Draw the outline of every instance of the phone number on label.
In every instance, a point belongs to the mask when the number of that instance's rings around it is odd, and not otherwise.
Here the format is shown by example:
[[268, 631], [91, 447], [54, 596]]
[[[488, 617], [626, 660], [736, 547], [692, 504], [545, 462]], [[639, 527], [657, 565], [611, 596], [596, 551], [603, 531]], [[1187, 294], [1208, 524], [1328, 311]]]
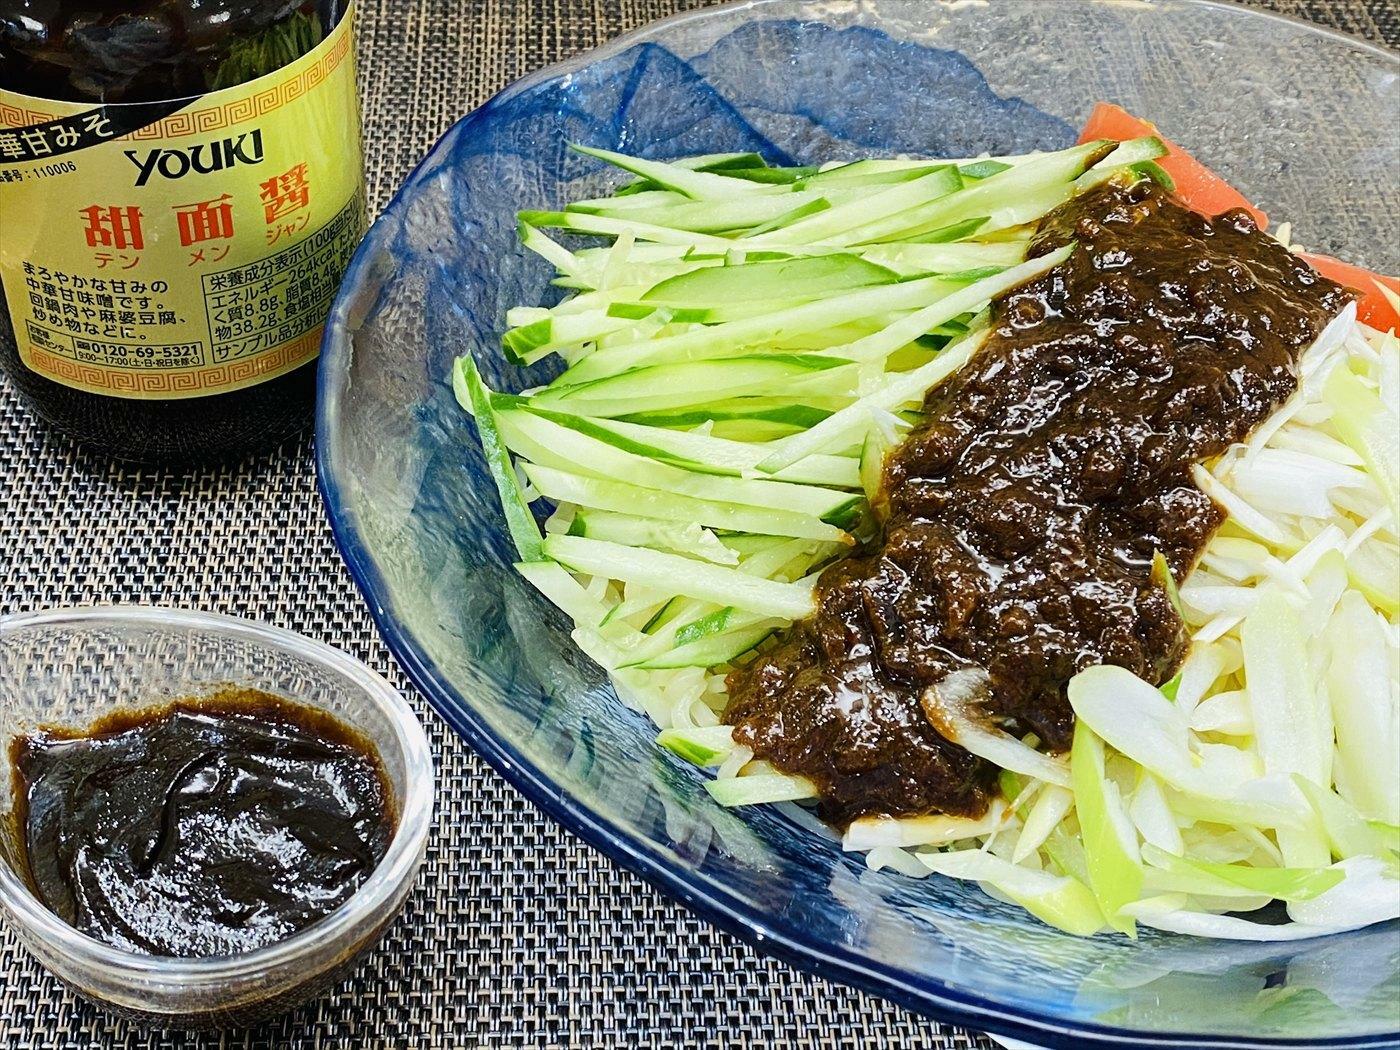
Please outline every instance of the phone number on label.
[[81, 361], [113, 367], [140, 369], [175, 369], [203, 365], [203, 345], [198, 343], [151, 345], [113, 344], [79, 339], [74, 341], [74, 357]]

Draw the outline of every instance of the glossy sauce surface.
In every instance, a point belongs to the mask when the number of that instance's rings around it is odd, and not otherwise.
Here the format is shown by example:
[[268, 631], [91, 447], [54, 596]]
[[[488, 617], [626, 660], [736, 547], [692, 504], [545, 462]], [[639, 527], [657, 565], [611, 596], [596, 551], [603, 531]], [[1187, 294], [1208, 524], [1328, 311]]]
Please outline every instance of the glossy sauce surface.
[[145, 712], [121, 713], [81, 735], [47, 731], [12, 743], [18, 835], [30, 884], [46, 905], [70, 925], [118, 948], [159, 956], [208, 957], [249, 951], [287, 938], [340, 906], [370, 874], [386, 851], [395, 827], [388, 783], [368, 740], [326, 715], [251, 689]]
[[1160, 551], [1178, 582], [1189, 571], [1224, 515], [1191, 481], [1190, 468], [1242, 439], [1294, 392], [1296, 359], [1349, 297], [1255, 228], [1244, 211], [1208, 219], [1183, 208], [1153, 182], [1130, 186], [1107, 184], [1076, 199], [1042, 220], [1031, 255], [1075, 241], [1079, 247], [1066, 262], [996, 303], [992, 332], [965, 368], [926, 398], [924, 420], [884, 465], [882, 537], [863, 554], [837, 562], [819, 578], [816, 615], [788, 629], [774, 648], [731, 676], [726, 720], [755, 755], [819, 785], [823, 817], [840, 824], [867, 814], [980, 813], [994, 790], [996, 768], [944, 738], [925, 715], [920, 696], [956, 671], [986, 673], [981, 706], [989, 720], [1019, 735], [1032, 732], [1053, 751], [1068, 748], [1074, 723], [1064, 689], [1075, 672], [1098, 663], [1118, 664], [1157, 684], [1167, 679], [1186, 650], [1183, 624], [1150, 567]]

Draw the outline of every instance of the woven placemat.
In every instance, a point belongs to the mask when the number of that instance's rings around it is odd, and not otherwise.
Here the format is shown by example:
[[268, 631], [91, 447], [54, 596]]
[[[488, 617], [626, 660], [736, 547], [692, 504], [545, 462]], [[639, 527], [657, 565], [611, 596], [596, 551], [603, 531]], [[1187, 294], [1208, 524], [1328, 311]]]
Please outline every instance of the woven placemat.
[[[440, 814], [421, 884], [379, 950], [336, 993], [262, 1028], [205, 1035], [140, 1032], [78, 1001], [23, 953], [9, 931], [0, 932], [0, 1047], [288, 1048], [571, 1046], [991, 1047], [989, 1040], [927, 1021], [875, 998], [799, 973], [718, 932], [548, 822], [458, 741], [415, 695], [441, 770]], [[82, 603], [145, 602], [210, 609], [263, 620], [329, 641], [363, 659], [412, 694], [381, 643], [334, 547], [315, 488], [308, 442], [295, 443], [266, 461], [225, 469], [176, 473], [109, 466], [36, 429], [0, 383], [0, 613]], [[662, 15], [703, 6], [704, 0], [362, 0], [361, 64], [371, 200], [378, 207], [449, 123], [511, 80]], [[1376, 40], [1400, 46], [1400, 14], [1392, 0], [1247, 0]]]

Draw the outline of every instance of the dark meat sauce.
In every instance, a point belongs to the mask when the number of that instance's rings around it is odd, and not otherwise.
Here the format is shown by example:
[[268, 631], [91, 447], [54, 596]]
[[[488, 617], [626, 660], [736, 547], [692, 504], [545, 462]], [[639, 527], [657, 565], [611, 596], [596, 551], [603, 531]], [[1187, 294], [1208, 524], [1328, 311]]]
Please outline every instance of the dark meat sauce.
[[1150, 568], [1159, 550], [1178, 580], [1189, 571], [1224, 515], [1191, 481], [1190, 468], [1242, 439], [1294, 392], [1296, 359], [1349, 297], [1258, 230], [1243, 210], [1208, 219], [1181, 206], [1154, 183], [1109, 183], [1073, 200], [1041, 221], [1031, 255], [1042, 255], [1073, 240], [1080, 246], [1067, 261], [997, 303], [992, 331], [964, 370], [927, 396], [924, 420], [885, 464], [882, 538], [865, 552], [831, 565], [818, 580], [816, 614], [783, 633], [775, 647], [730, 677], [726, 720], [756, 756], [819, 785], [822, 816], [838, 824], [868, 814], [981, 813], [994, 790], [996, 767], [943, 738], [923, 713], [919, 696], [955, 670], [982, 669], [989, 677], [983, 710], [992, 721], [1017, 734], [1032, 732], [1053, 751], [1068, 748], [1074, 723], [1065, 688], [1075, 672], [1097, 663], [1117, 664], [1156, 684], [1168, 678], [1185, 652], [1185, 628]]
[[340, 906], [370, 874], [387, 851], [395, 826], [388, 784], [371, 743], [326, 714], [253, 690], [237, 690], [156, 710], [118, 713], [83, 732], [49, 731], [13, 740], [17, 840], [30, 885], [45, 905], [73, 927], [117, 948], [158, 956], [209, 957], [245, 952], [285, 939]]

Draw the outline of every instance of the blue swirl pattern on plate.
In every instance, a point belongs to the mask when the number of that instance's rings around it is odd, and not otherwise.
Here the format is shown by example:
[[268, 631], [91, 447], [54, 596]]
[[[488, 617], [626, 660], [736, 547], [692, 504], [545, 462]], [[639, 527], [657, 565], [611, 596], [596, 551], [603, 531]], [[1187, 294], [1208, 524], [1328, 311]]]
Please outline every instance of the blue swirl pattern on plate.
[[[491, 386], [514, 391], [540, 380], [510, 365], [498, 349], [506, 308], [555, 296], [548, 267], [516, 245], [515, 210], [551, 206], [602, 190], [613, 176], [565, 147], [570, 140], [657, 157], [750, 149], [783, 164], [898, 152], [948, 157], [1063, 147], [1094, 97], [1108, 94], [1216, 142], [1186, 96], [1118, 83], [1123, 70], [1083, 64], [1117, 49], [1131, 68], [1194, 52], [1207, 33], [1264, 83], [1299, 67], [1291, 51], [1301, 40], [1348, 77], [1348, 91], [1378, 112], [1397, 97], [1383, 55], [1289, 23], [1186, 3], [1144, 14], [1133, 5], [1012, 4], [979, 13], [960, 6], [884, 2], [858, 11], [834, 4], [771, 5], [714, 11], [656, 27], [633, 41], [515, 86], [457, 124], [426, 158], [362, 245], [336, 307], [324, 346], [317, 442], [321, 483], [339, 544], [390, 646], [427, 697], [457, 731], [550, 816], [724, 928], [789, 961], [941, 1017], [1054, 1046], [1387, 1045], [1400, 1027], [1400, 932], [1394, 926], [1276, 947], [1144, 933], [1136, 944], [1112, 935], [1080, 940], [1053, 931], [968, 884], [874, 872], [796, 806], [724, 811], [703, 790], [703, 774], [655, 747], [650, 722], [621, 704], [601, 673], [572, 646], [568, 623], [512, 572], [510, 546], [471, 423], [456, 407], [445, 379], [454, 356], [472, 350]], [[1280, 112], [1274, 144], [1249, 147], [1267, 174], [1311, 124]], [[1331, 164], [1378, 159], [1362, 129], [1332, 129]], [[1304, 183], [1265, 200], [1300, 207], [1316, 189]], [[1335, 231], [1359, 245], [1397, 231], [1391, 228]], [[1019, 41], [1028, 74], [1006, 63], [1006, 40]], [[1068, 85], [1056, 63], [1095, 71]], [[1344, 105], [1324, 91], [1319, 108]]]

